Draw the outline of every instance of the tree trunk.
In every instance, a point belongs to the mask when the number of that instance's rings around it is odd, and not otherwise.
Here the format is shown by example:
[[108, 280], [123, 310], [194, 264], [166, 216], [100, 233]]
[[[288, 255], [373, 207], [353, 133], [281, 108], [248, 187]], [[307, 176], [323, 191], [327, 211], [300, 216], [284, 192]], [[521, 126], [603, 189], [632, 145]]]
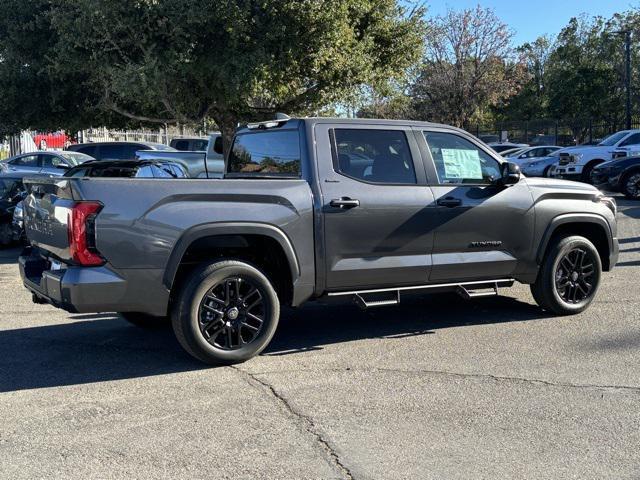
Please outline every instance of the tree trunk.
[[227, 159], [238, 123], [238, 117], [232, 113], [228, 113], [217, 116], [214, 119], [219, 128], [222, 135], [223, 149], [224, 158]]

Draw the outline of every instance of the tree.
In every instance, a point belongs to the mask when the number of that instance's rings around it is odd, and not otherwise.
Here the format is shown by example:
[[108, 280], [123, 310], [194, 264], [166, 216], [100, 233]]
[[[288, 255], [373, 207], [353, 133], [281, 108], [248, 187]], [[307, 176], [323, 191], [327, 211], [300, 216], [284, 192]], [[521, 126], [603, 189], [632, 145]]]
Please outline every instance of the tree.
[[225, 150], [239, 121], [269, 118], [277, 111], [308, 114], [333, 102], [346, 99], [364, 84], [377, 85], [400, 78], [408, 67], [420, 57], [422, 30], [421, 11], [417, 10], [411, 15], [394, 0], [217, 0], [52, 0], [52, 9], [44, 16], [49, 20], [56, 39], [47, 69], [56, 78], [66, 78], [72, 72], [82, 79], [79, 86], [90, 91], [101, 111], [114, 112], [133, 121], [158, 124], [189, 123], [200, 124], [204, 118], [212, 118], [223, 132]]
[[576, 119], [599, 118], [614, 122], [624, 116], [623, 86], [624, 70], [623, 43], [622, 38], [613, 32], [621, 28], [619, 15], [608, 21], [600, 17], [589, 19], [585, 17], [572, 19], [559, 35], [556, 43], [556, 47], [550, 56], [546, 70], [546, 80], [549, 98], [549, 113], [553, 118]]
[[478, 8], [459, 11], [448, 11], [446, 15], [431, 19], [425, 39], [426, 53], [416, 82], [412, 90], [416, 115], [422, 119], [439, 121], [461, 127], [478, 118], [490, 107], [499, 105], [518, 91], [526, 76], [526, 71], [512, 45], [513, 34], [491, 9]]
[[496, 109], [501, 117], [522, 120], [529, 120], [543, 118], [547, 115], [548, 101], [547, 80], [546, 71], [550, 56], [553, 50], [553, 43], [549, 37], [541, 36], [533, 42], [524, 44], [516, 49], [525, 65], [528, 79], [522, 86], [519, 92], [504, 102], [503, 108]]
[[12, 134], [24, 129], [55, 130], [61, 128], [72, 130], [80, 129], [92, 124], [121, 127], [128, 123], [125, 118], [108, 111], [99, 109], [100, 96], [87, 86], [88, 73], [81, 69], [60, 69], [52, 60], [56, 55], [56, 47], [60, 41], [57, 33], [51, 23], [52, 3], [48, 0], [3, 0], [0, 5], [0, 135]]

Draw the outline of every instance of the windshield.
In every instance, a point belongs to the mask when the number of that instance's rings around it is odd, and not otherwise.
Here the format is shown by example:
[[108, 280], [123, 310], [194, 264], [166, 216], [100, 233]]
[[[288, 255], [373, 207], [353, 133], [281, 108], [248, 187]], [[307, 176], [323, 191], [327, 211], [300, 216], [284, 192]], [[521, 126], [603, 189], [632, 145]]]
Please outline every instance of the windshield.
[[86, 154], [77, 152], [70, 152], [66, 151], [64, 152], [59, 152], [59, 155], [65, 158], [72, 166], [76, 166], [86, 161], [91, 160], [95, 160], [94, 158]]
[[505, 156], [505, 153], [503, 153], [503, 156], [509, 157], [513, 157], [518, 155], [526, 150], [526, 148], [518, 148], [518, 149], [507, 151]]
[[608, 137], [598, 144], [598, 146], [613, 146], [625, 137], [629, 132], [627, 131], [622, 131], [614, 134]]

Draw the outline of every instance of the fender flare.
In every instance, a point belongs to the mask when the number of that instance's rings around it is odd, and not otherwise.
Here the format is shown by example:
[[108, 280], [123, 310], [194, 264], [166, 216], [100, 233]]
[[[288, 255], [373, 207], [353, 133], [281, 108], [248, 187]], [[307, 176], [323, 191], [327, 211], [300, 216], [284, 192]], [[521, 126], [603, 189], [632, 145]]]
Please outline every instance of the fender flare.
[[[293, 282], [300, 276], [300, 266], [295, 251], [291, 242], [284, 232], [278, 228], [269, 224], [246, 222], [218, 222], [198, 225], [190, 228], [183, 233], [176, 243], [168, 259], [163, 277], [163, 284], [170, 291], [181, 261], [186, 251], [192, 243], [202, 238], [214, 236], [222, 236], [261, 235], [274, 239], [283, 249], [289, 265]], [[239, 241], [231, 239], [233, 246], [237, 245]]]
[[613, 234], [610, 226], [607, 220], [601, 215], [593, 213], [571, 213], [567, 214], [562, 214], [554, 217], [546, 228], [541, 240], [536, 257], [537, 264], [540, 265], [548, 246], [550, 240], [557, 228], [562, 225], [572, 223], [589, 223], [597, 225], [603, 228], [608, 240], [609, 253], [613, 250]]

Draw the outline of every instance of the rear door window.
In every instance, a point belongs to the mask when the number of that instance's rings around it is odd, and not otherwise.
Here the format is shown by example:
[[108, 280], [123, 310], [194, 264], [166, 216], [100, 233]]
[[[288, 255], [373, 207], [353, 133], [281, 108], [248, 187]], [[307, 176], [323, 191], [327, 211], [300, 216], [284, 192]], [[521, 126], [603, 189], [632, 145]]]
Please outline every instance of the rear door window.
[[12, 165], [16, 165], [20, 166], [38, 168], [38, 155], [27, 155], [15, 159], [10, 162]]
[[405, 132], [397, 130], [357, 129], [335, 129], [333, 134], [334, 138], [334, 167], [337, 172], [352, 178], [368, 182], [384, 184], [417, 184], [413, 160]]
[[299, 177], [301, 173], [301, 154], [299, 134], [297, 130], [276, 130], [241, 134], [236, 136], [229, 155], [227, 174], [234, 176], [272, 176]]

